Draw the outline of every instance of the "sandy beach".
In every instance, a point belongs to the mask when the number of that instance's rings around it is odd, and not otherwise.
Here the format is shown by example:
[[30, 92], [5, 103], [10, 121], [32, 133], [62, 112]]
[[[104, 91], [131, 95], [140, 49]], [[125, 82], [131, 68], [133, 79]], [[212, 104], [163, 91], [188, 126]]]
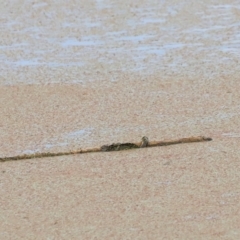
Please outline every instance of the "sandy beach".
[[77, 5], [74, 1], [53, 3], [27, 1], [23, 6], [17, 1], [10, 1], [2, 8], [2, 37], [0, 60], [1, 64], [0, 89], [0, 158], [38, 152], [61, 152], [83, 148], [96, 147], [117, 142], [137, 142], [145, 135], [151, 141], [156, 141], [202, 135], [214, 139], [210, 142], [183, 144], [164, 147], [146, 148], [115, 152], [92, 153], [58, 157], [6, 162], [0, 163], [0, 239], [240, 239], [240, 211], [239, 163], [240, 149], [240, 95], [239, 66], [240, 54], [238, 50], [240, 45], [240, 4], [236, 1], [224, 1], [220, 4], [207, 1], [200, 3], [185, 0], [178, 4], [173, 1], [141, 1], [137, 4], [125, 2], [91, 1]]

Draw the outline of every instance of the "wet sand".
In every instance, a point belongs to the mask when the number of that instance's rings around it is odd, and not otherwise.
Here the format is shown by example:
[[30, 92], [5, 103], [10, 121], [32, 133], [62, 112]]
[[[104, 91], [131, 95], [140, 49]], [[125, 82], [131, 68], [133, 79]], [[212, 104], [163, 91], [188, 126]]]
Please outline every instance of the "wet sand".
[[[129, 31], [128, 35], [139, 36], [146, 30], [148, 36], [153, 31], [155, 40], [149, 40], [148, 44], [161, 49], [162, 33], [167, 34], [164, 40], [166, 47], [172, 37], [179, 35], [173, 42], [185, 42], [186, 46], [181, 46], [171, 49], [164, 55], [155, 55], [146, 48], [146, 58], [139, 58], [140, 52], [136, 51], [137, 42], [128, 42], [124, 48], [120, 48], [123, 39], [117, 43], [105, 36], [102, 28], [90, 28], [101, 41], [106, 40], [105, 45], [89, 47], [90, 41], [86, 40], [88, 46], [72, 47], [66, 49], [46, 40], [50, 30], [43, 22], [41, 39], [39, 47], [44, 53], [35, 52], [37, 43], [32, 40], [37, 37], [29, 34], [28, 23], [21, 24], [23, 14], [29, 6], [14, 10], [20, 25], [11, 25], [17, 29], [26, 28], [27, 33], [23, 33], [17, 40], [28, 39], [29, 52], [20, 48], [16, 54], [14, 43], [3, 49], [8, 59], [2, 58], [2, 75], [0, 89], [0, 129], [1, 157], [26, 153], [67, 151], [82, 148], [95, 147], [116, 142], [138, 142], [144, 135], [153, 141], [203, 135], [212, 138], [211, 142], [196, 143], [105, 153], [96, 153], [32, 160], [6, 162], [0, 164], [0, 210], [1, 214], [0, 239], [206, 239], [238, 239], [240, 234], [239, 227], [240, 192], [239, 181], [240, 134], [239, 59], [238, 53], [234, 51], [239, 39], [236, 34], [239, 26], [234, 23], [239, 17], [236, 1], [230, 1], [233, 7], [229, 10], [233, 19], [221, 16], [228, 8], [220, 6], [211, 13], [209, 5], [203, 6], [196, 3], [177, 8], [167, 16], [165, 22], [160, 23], [147, 19], [152, 13], [158, 20], [157, 7], [153, 2], [150, 10], [146, 8], [148, 4], [143, 2], [140, 6], [132, 6], [135, 15], [131, 12], [125, 13], [126, 7], [113, 5], [100, 11], [92, 2], [83, 6], [86, 12], [92, 10], [91, 14], [97, 18], [95, 12], [103, 16], [103, 22], [112, 21], [108, 12], [114, 9], [118, 21], [125, 14], [136, 22], [138, 18], [150, 21], [139, 26], [134, 30], [124, 21], [108, 25], [108, 30], [120, 31], [120, 27]], [[205, 37], [199, 32], [186, 33], [192, 27], [197, 26], [202, 29], [206, 19], [196, 14], [190, 14], [196, 8], [211, 19], [209, 26], [222, 25], [222, 30], [212, 30]], [[64, 40], [73, 32], [74, 27], [60, 36], [61, 26], [56, 24], [51, 27], [56, 30], [51, 36], [57, 41]], [[56, 10], [55, 20], [68, 19], [79, 23], [75, 15], [71, 17]], [[5, 28], [6, 43], [17, 41], [11, 34], [20, 34]], [[33, 64], [34, 54], [40, 57], [33, 67], [23, 60], [29, 59]], [[57, 6], [41, 5], [37, 7], [46, 7], [45, 12], [52, 12]], [[109, 55], [111, 49], [120, 50], [114, 55]], [[175, 30], [168, 34], [166, 29], [175, 26]], [[41, 18], [41, 11], [36, 9], [37, 19]], [[66, 7], [69, 11], [75, 7], [73, 3]], [[77, 60], [86, 64], [79, 68]], [[147, 42], [139, 42], [140, 46], [146, 47]], [[197, 45], [191, 46], [190, 42], [201, 44], [202, 48]], [[137, 12], [141, 8], [145, 8], [145, 12]], [[162, 13], [168, 8], [165, 3]], [[228, 26], [224, 21], [232, 21]], [[220, 50], [226, 46], [228, 51]], [[10, 12], [11, 6], [5, 6]], [[30, 14], [28, 18], [36, 19]], [[162, 28], [156, 28], [161, 23]], [[76, 60], [76, 66], [71, 65]]]
[[[223, 80], [219, 79], [214, 83], [207, 84], [201, 79], [197, 81], [187, 80], [163, 82], [156, 78], [144, 82], [123, 80], [115, 83], [102, 84], [97, 88], [96, 83], [86, 87], [72, 85], [0, 87], [6, 101], [1, 106], [1, 134], [1, 155], [6, 156], [40, 145], [44, 151], [44, 143], [56, 138], [60, 142], [62, 137], [75, 129], [86, 129], [90, 126], [95, 130], [84, 140], [73, 139], [69, 146], [56, 146], [52, 151], [89, 146], [97, 146], [111, 142], [139, 140], [142, 135], [146, 135], [153, 140], [167, 139], [199, 135], [205, 135], [213, 138], [212, 142], [186, 144], [109, 153], [92, 153], [81, 155], [1, 163], [1, 192], [0, 197], [2, 213], [1, 237], [7, 239], [32, 239], [41, 234], [40, 239], [50, 237], [54, 238], [89, 239], [95, 238], [138, 239], [174, 238], [185, 239], [190, 237], [212, 239], [236, 239], [239, 233], [239, 154], [239, 85], [235, 79]], [[38, 123], [38, 128], [33, 127], [30, 123]]]

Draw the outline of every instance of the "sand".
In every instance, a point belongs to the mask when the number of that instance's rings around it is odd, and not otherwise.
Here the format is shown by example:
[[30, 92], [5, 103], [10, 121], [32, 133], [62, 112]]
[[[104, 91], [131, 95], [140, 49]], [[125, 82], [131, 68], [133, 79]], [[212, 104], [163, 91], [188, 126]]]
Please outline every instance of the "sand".
[[[84, 11], [77, 10], [71, 17], [60, 11], [59, 6], [40, 3], [34, 13], [23, 16], [31, 6], [30, 2], [21, 8], [13, 1], [5, 7], [5, 42], [10, 45], [3, 49], [7, 60], [2, 58], [2, 75], [0, 89], [0, 157], [36, 152], [56, 152], [99, 146], [116, 142], [138, 142], [144, 135], [153, 141], [203, 135], [212, 138], [212, 142], [194, 143], [116, 152], [93, 153], [0, 163], [0, 239], [239, 239], [240, 190], [239, 181], [240, 132], [239, 55], [234, 50], [236, 46], [236, 32], [240, 27], [234, 23], [240, 16], [236, 1], [230, 1], [225, 7], [211, 8], [210, 4], [202, 5], [188, 0], [185, 7], [177, 6], [164, 22], [141, 23], [135, 30], [121, 17], [125, 14], [135, 21], [153, 15], [160, 18], [157, 10], [164, 14], [168, 6], [175, 6], [173, 0], [161, 7], [153, 1], [150, 10], [147, 1], [132, 7], [135, 11], [126, 12], [127, 6], [114, 3], [108, 8], [95, 7], [94, 2], [82, 4]], [[42, 30], [39, 51], [48, 50], [33, 67], [20, 58], [33, 60], [37, 42], [30, 42], [37, 37], [30, 34], [28, 19], [47, 19], [40, 14], [52, 12], [54, 20], [70, 19], [78, 24], [77, 12], [89, 12], [97, 22], [96, 12], [108, 26], [108, 31], [120, 31], [120, 27], [129, 31], [128, 35], [154, 34], [155, 41], [127, 43], [122, 53], [120, 46], [123, 40], [116, 41], [104, 35], [104, 28], [89, 28], [100, 40], [104, 39], [103, 49], [96, 46], [76, 46], [63, 51], [63, 47], [46, 40], [50, 36], [57, 41], [74, 33], [74, 28], [61, 32], [60, 24], [39, 23]], [[173, 42], [181, 41], [187, 45], [171, 49], [163, 56], [153, 54], [146, 49], [146, 58], [132, 59], [137, 56], [136, 47], [149, 44], [161, 48], [161, 41], [169, 42], [172, 36], [181, 36]], [[206, 36], [198, 32], [187, 33], [194, 26], [207, 27], [203, 12], [207, 16], [211, 26], [222, 26], [221, 31], [212, 29]], [[17, 53], [11, 49], [20, 47], [13, 44], [24, 39], [29, 43], [29, 51], [19, 48]], [[11, 8], [18, 19], [19, 25], [6, 26], [9, 21]], [[87, 64], [82, 67], [66, 65], [80, 60]], [[62, 7], [74, 11], [74, 1]], [[232, 18], [222, 19], [222, 14], [227, 9]], [[88, 27], [76, 28], [76, 33], [83, 34]], [[119, 49], [114, 58], [110, 53], [110, 49]], [[110, 17], [111, 10], [117, 15], [114, 19]], [[195, 14], [194, 9], [199, 9], [202, 15]], [[174, 31], [167, 32], [173, 25]], [[228, 45], [228, 51], [221, 50]], [[20, 34], [21, 29], [29, 30]], [[144, 7], [145, 12], [137, 12]], [[9, 44], [9, 38], [15, 43]], [[197, 44], [202, 44], [201, 51]], [[65, 56], [60, 60], [61, 53]], [[72, 53], [73, 59], [69, 60]]]

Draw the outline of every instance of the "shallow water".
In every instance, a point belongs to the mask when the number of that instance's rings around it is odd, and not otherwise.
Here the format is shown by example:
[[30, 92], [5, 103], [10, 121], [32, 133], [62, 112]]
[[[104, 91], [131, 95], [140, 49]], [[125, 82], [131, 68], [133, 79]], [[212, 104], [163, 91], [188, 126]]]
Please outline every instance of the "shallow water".
[[[114, 80], [119, 75], [119, 71], [129, 73], [138, 73], [143, 76], [159, 72], [165, 75], [177, 74], [190, 77], [197, 74], [210, 79], [215, 77], [215, 72], [220, 72], [215, 66], [235, 66], [236, 70], [239, 70], [238, 60], [240, 59], [240, 2], [232, 1], [228, 4], [203, 4], [199, 3], [191, 4], [187, 0], [177, 4], [172, 1], [142, 1], [138, 5], [104, 1], [92, 1], [78, 5], [62, 2], [53, 3], [25, 1], [24, 5], [18, 6], [17, 1], [10, 1], [3, 8], [1, 29], [3, 36], [0, 46], [1, 84], [15, 84], [19, 83], [30, 84], [55, 82], [80, 83], [108, 76], [110, 81]], [[60, 79], [54, 78], [54, 72], [65, 70]], [[231, 74], [232, 68], [221, 68], [222, 74]], [[49, 78], [43, 76], [48, 74]]]

